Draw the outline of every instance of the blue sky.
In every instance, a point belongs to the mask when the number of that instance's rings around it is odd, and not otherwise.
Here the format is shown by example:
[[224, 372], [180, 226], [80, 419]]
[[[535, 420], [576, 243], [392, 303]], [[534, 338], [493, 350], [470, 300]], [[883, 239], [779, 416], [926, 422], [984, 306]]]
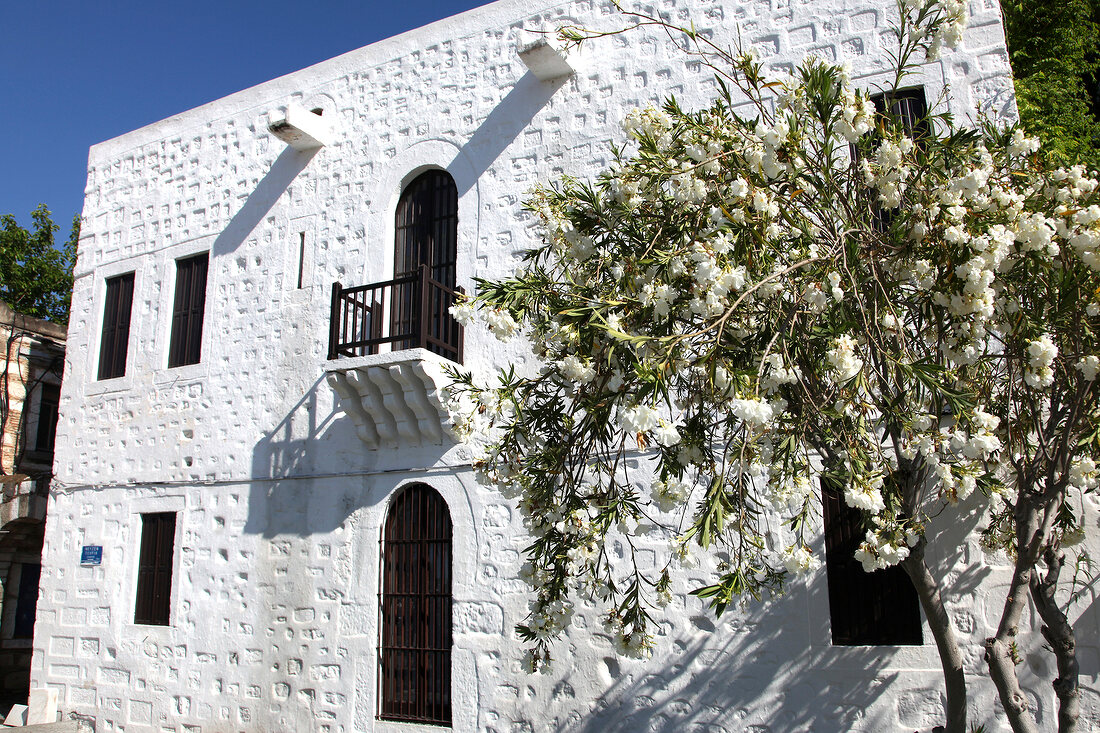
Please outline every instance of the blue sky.
[[44, 202], [66, 236], [72, 216], [81, 211], [89, 146], [96, 143], [251, 86], [379, 40], [486, 3], [482, 0], [417, 0], [392, 2], [332, 0], [246, 2], [242, 0], [191, 0], [181, 4], [151, 0], [0, 0], [0, 214], [13, 213], [21, 224], [29, 226], [31, 209]]

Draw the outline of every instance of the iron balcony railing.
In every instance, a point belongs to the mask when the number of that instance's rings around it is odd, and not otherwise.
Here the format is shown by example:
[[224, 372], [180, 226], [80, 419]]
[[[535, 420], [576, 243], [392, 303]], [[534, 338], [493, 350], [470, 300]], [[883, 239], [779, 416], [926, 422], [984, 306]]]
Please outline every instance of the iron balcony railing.
[[386, 281], [346, 289], [339, 282], [333, 283], [328, 358], [353, 357], [416, 348], [425, 348], [457, 363], [463, 363], [463, 328], [448, 311], [462, 291], [432, 279], [430, 267], [422, 264], [415, 272]]

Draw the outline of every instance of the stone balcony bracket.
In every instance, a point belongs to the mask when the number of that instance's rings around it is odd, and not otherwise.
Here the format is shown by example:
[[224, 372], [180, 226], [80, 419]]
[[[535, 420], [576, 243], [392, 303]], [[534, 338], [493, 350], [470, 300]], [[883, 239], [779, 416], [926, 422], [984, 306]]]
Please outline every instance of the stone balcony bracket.
[[325, 366], [326, 378], [339, 397], [344, 411], [358, 425], [358, 435], [369, 448], [375, 448], [429, 444], [439, 445], [451, 438], [448, 416], [441, 393], [450, 380], [444, 371], [444, 365], [452, 362], [425, 349], [411, 349], [329, 361]]
[[329, 125], [319, 113], [307, 110], [297, 105], [290, 106], [272, 111], [268, 116], [269, 121], [268, 130], [278, 138], [297, 150], [313, 150], [332, 143], [333, 133]]
[[530, 71], [541, 81], [550, 81], [574, 74], [574, 69], [569, 63], [559, 40], [547, 34], [539, 36], [532, 41], [520, 44], [518, 48], [518, 54], [520, 58]]

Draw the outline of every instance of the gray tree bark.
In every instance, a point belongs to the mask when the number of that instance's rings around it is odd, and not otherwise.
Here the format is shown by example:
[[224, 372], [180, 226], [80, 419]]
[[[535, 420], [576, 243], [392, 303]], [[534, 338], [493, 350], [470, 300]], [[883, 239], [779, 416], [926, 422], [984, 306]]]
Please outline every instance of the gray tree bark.
[[946, 696], [946, 720], [945, 733], [966, 733], [967, 715], [967, 695], [962, 656], [954, 628], [944, 606], [939, 588], [928, 567], [925, 558], [926, 540], [922, 537], [902, 564], [916, 590], [936, 644], [943, 670]]
[[1052, 684], [1059, 704], [1058, 717], [1058, 733], [1077, 733], [1080, 709], [1079, 666], [1076, 656], [1075, 634], [1066, 616], [1056, 602], [1055, 594], [1060, 573], [1065, 561], [1065, 555], [1049, 547], [1044, 553], [1047, 570], [1046, 577], [1040, 578], [1037, 572], [1032, 577], [1030, 585], [1031, 596], [1043, 623], [1041, 630], [1056, 659], [1058, 675]]

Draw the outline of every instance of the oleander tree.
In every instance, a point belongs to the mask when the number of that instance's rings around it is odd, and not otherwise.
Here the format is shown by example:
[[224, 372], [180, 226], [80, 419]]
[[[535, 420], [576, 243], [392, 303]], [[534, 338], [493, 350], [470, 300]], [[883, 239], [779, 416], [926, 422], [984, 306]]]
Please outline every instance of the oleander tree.
[[[915, 123], [877, 112], [869, 91], [854, 89], [844, 68], [808, 59], [786, 78], [769, 78], [753, 54], [725, 51], [694, 32], [653, 17], [635, 16], [681, 34], [718, 76], [720, 93], [709, 109], [688, 112], [675, 102], [630, 113], [622, 123], [630, 142], [594, 182], [565, 179], [535, 191], [529, 203], [546, 237], [510, 279], [479, 283], [476, 297], [453, 310], [467, 324], [479, 316], [502, 339], [523, 335], [541, 361], [538, 373], [502, 372], [488, 379], [456, 370], [448, 401], [455, 431], [480, 450], [479, 474], [520, 506], [531, 540], [523, 573], [533, 588], [529, 614], [516, 631], [529, 644], [528, 669], [544, 669], [579, 597], [598, 602], [620, 654], [648, 656], [659, 609], [671, 601], [672, 575], [702, 553], [721, 558], [711, 584], [693, 591], [720, 614], [731, 605], [780, 592], [788, 579], [822, 564], [812, 549], [820, 508], [818, 481], [841, 487], [845, 503], [862, 512], [866, 536], [856, 555], [868, 572], [900, 564], [913, 582], [939, 651], [945, 677], [947, 731], [966, 731], [966, 690], [961, 651], [934, 572], [925, 559], [931, 521], [950, 521], [955, 504], [975, 495], [986, 509], [985, 545], [1011, 552], [1015, 565], [1000, 627], [987, 643], [989, 668], [1014, 731], [1036, 730], [1013, 664], [1018, 621], [1031, 596], [1057, 659], [1061, 730], [1072, 730], [1077, 716], [1076, 657], [1063, 594], [1056, 599], [1067, 549], [1084, 538], [1083, 494], [1097, 489], [1100, 280], [1100, 192], [1085, 170], [1047, 167], [1035, 141], [1019, 129], [964, 129], [936, 110]], [[890, 100], [916, 64], [959, 42], [967, 19], [958, 0], [905, 0], [899, 6], [897, 73], [883, 93]], [[608, 551], [608, 537], [651, 540], [655, 532], [668, 536], [668, 560], [652, 570]], [[630, 468], [637, 453], [649, 457], [644, 469]]]

